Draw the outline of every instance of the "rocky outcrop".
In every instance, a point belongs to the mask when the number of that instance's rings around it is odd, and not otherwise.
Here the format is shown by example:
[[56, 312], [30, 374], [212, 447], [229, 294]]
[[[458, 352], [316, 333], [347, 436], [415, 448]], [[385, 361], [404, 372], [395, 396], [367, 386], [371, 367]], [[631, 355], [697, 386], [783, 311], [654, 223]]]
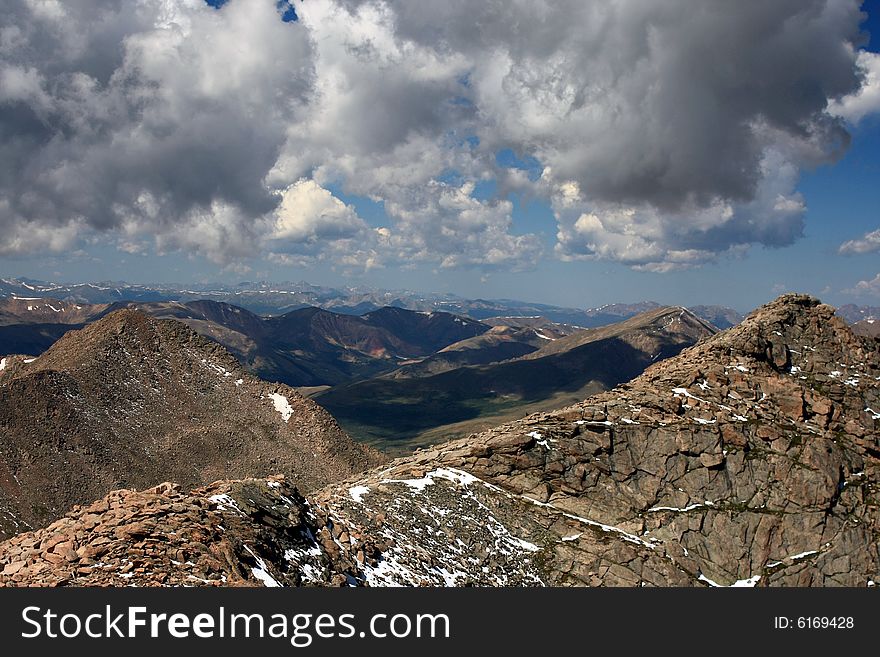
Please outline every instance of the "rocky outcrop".
[[[878, 495], [880, 468], [880, 357], [876, 341], [855, 336], [832, 309], [807, 296], [787, 295], [760, 309], [737, 326], [652, 367], [630, 383], [555, 412], [538, 414], [470, 437], [421, 451], [312, 494], [307, 505], [277, 481], [219, 484], [192, 497], [215, 505], [206, 511], [240, 523], [216, 540], [229, 542], [234, 559], [204, 580], [271, 584], [691, 586], [873, 586], [880, 574]], [[1, 581], [10, 584], [47, 583], [47, 532], [25, 534], [0, 546]], [[165, 558], [143, 565], [144, 572], [180, 570], [179, 578], [194, 574]], [[79, 537], [53, 559], [79, 557]], [[259, 487], [267, 496], [230, 492], [238, 485]], [[158, 529], [135, 539], [167, 540]], [[272, 500], [272, 486], [295, 504]], [[61, 522], [83, 522], [83, 510]], [[67, 579], [68, 584], [110, 581]], [[212, 541], [199, 540], [209, 552]]]
[[[809, 297], [789, 295], [763, 307], [738, 326], [653, 367], [629, 384], [554, 413], [541, 414], [395, 462], [390, 469], [323, 491], [318, 500], [333, 507], [344, 521], [357, 523], [392, 502], [387, 482], [421, 477], [424, 471], [457, 470], [468, 473], [468, 483], [456, 483], [460, 494], [482, 496], [509, 533], [540, 548], [530, 555], [544, 583], [564, 585], [868, 585], [878, 577], [878, 513], [880, 358], [875, 344], [855, 336], [830, 308]], [[426, 485], [420, 505], [430, 509], [437, 489]], [[341, 502], [346, 486], [362, 492]], [[461, 582], [472, 575], [462, 568]], [[402, 569], [397, 579], [410, 578]]]
[[[321, 573], [342, 572], [351, 566], [343, 560], [333, 560], [316, 548], [315, 538], [320, 521], [303, 497], [282, 478], [216, 483], [185, 495], [176, 484], [165, 483], [145, 491], [117, 490], [91, 505], [74, 508], [67, 516], [38, 531], [18, 536], [0, 545], [0, 585], [73, 586], [254, 586], [309, 583]], [[344, 575], [327, 578], [323, 583], [345, 583]], [[281, 563], [291, 564], [283, 573], [278, 569]]]
[[146, 488], [171, 479], [187, 489], [216, 480], [282, 473], [294, 478], [303, 490], [311, 490], [384, 461], [379, 453], [353, 442], [328, 413], [286, 385], [266, 383], [247, 373], [223, 347], [200, 336], [179, 322], [156, 320], [134, 310], [120, 310], [79, 331], [70, 332], [38, 358], [5, 357], [7, 365], [0, 374], [0, 537], [44, 525], [65, 513], [72, 505], [88, 502], [120, 487]]

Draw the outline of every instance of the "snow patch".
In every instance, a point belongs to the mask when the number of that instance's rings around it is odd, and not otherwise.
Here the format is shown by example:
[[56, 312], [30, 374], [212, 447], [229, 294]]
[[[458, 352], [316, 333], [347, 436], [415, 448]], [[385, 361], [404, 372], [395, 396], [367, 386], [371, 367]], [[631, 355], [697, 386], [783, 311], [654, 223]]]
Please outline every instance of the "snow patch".
[[681, 507], [659, 506], [650, 508], [645, 512], [649, 513], [662, 511], [685, 512], [697, 509], [714, 506], [714, 502], [706, 501], [704, 502], [691, 504], [685, 507]]
[[281, 587], [281, 585], [269, 572], [265, 561], [257, 555], [246, 545], [245, 548], [257, 562], [257, 566], [252, 568], [251, 570], [254, 577], [261, 581], [265, 587]]
[[551, 449], [550, 442], [557, 442], [552, 439], [545, 439], [542, 433], [536, 431], [532, 431], [526, 435], [535, 439], [537, 445], [549, 450]]
[[272, 399], [276, 411], [281, 415], [283, 421], [287, 423], [294, 412], [286, 396], [277, 393], [273, 393], [268, 396]]
[[819, 554], [819, 551], [815, 550], [807, 551], [788, 557], [789, 560], [796, 561], [814, 555]]
[[370, 491], [369, 487], [360, 485], [349, 488], [349, 495], [355, 502], [362, 503], [364, 495]]
[[760, 575], [756, 575], [749, 578], [743, 580], [739, 580], [730, 585], [731, 587], [744, 588], [751, 588], [755, 587], [762, 577]]

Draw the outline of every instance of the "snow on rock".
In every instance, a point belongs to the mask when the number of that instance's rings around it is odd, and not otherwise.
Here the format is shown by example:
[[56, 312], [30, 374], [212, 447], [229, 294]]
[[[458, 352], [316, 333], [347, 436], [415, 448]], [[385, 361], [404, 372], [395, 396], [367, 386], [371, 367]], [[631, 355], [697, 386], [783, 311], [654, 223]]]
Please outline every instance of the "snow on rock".
[[[729, 588], [751, 588], [755, 587], [761, 578], [760, 574], [746, 579], [739, 580], [729, 585]], [[698, 580], [706, 583], [709, 587], [718, 588], [726, 588], [726, 587], [710, 579], [701, 573], [698, 578]]]
[[730, 585], [731, 587], [740, 588], [751, 588], [755, 587], [762, 577], [760, 575], [756, 575], [749, 578], [743, 580], [739, 580]]
[[283, 421], [286, 423], [288, 422], [293, 413], [293, 409], [291, 406], [287, 397], [278, 393], [273, 393], [268, 396], [272, 399], [276, 411], [281, 415]]
[[370, 491], [368, 486], [359, 485], [349, 488], [349, 494], [353, 500], [359, 503], [363, 503], [363, 496]]
[[679, 512], [685, 512], [697, 509], [714, 506], [714, 502], [708, 501], [701, 503], [697, 503], [691, 504], [685, 507], [679, 507], [661, 506], [653, 507], [647, 510], [647, 513], [664, 511]]
[[536, 444], [546, 449], [550, 449], [550, 445], [548, 441], [554, 442], [550, 439], [545, 439], [542, 433], [537, 431], [533, 431], [527, 434], [528, 436], [533, 438], [536, 440]]
[[1, 360], [0, 358], [0, 371], [4, 370], [6, 368], [6, 364], [7, 360], [4, 356]]
[[282, 585], [269, 573], [267, 565], [264, 560], [251, 550], [248, 546], [244, 546], [248, 553], [254, 558], [257, 563], [257, 567], [252, 567], [251, 571], [255, 578], [261, 581], [265, 587], [279, 587]]
[[[350, 497], [369, 511], [376, 511], [388, 516], [381, 526], [382, 536], [390, 542], [377, 561], [363, 564], [363, 580], [370, 586], [416, 586], [428, 583], [441, 586], [460, 586], [472, 584], [498, 586], [521, 585], [544, 585], [531, 558], [542, 549], [534, 543], [518, 536], [497, 513], [487, 496], [503, 492], [495, 486], [461, 470], [441, 467], [414, 478], [387, 478], [379, 480], [375, 487], [356, 486], [349, 490]], [[491, 559], [506, 566], [490, 568], [486, 565]], [[465, 535], [473, 537], [466, 543], [457, 537]], [[481, 551], [475, 553], [474, 544], [481, 545]], [[431, 554], [431, 560], [423, 559], [426, 552]], [[366, 490], [371, 490], [371, 496], [364, 498]]]

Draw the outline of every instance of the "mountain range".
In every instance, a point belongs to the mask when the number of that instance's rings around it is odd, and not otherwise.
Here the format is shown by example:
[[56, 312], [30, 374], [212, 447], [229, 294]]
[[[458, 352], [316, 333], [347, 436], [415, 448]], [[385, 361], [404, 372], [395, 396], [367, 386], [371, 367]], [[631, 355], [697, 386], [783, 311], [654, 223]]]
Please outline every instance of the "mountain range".
[[[479, 320], [502, 316], [531, 317], [542, 316], [553, 322], [589, 328], [617, 322], [661, 306], [652, 301], [609, 304], [587, 310], [505, 299], [495, 300], [467, 299], [450, 294], [433, 294], [402, 290], [381, 290], [355, 287], [335, 288], [313, 285], [305, 282], [291, 283], [242, 282], [236, 285], [209, 284], [185, 287], [173, 285], [134, 285], [122, 282], [63, 284], [20, 278], [16, 279], [0, 279], [0, 297], [47, 298], [77, 304], [108, 304], [122, 301], [135, 302], [176, 301], [182, 303], [205, 300], [231, 304], [261, 315], [277, 315], [311, 306], [342, 314], [359, 316], [388, 306], [423, 312], [439, 311]], [[741, 320], [743, 315], [732, 309], [721, 306], [694, 306], [691, 310], [719, 328], [727, 328]]]
[[[541, 329], [525, 329], [543, 345], [523, 355], [485, 364], [465, 364], [459, 354], [495, 352], [497, 346], [474, 343], [498, 336], [491, 331], [446, 349], [414, 366], [405, 366], [387, 375], [340, 385], [316, 394], [314, 399], [328, 410], [353, 434], [366, 441], [395, 451], [467, 434], [534, 411], [555, 408], [611, 388], [638, 375], [653, 362], [673, 355], [717, 331], [715, 327], [683, 308], [658, 308], [606, 327], [573, 331], [567, 335], [552, 338]], [[437, 358], [457, 355], [455, 367], [438, 368]], [[428, 371], [413, 372], [413, 367], [421, 368], [427, 363], [432, 364]]]
[[[857, 334], [831, 308], [807, 296], [786, 295], [759, 309], [734, 328], [712, 334], [649, 367], [635, 379], [557, 410], [541, 412], [338, 479], [310, 493], [292, 476], [227, 479], [192, 489], [169, 483], [138, 491], [120, 490], [73, 510], [44, 529], [24, 532], [0, 544], [0, 583], [7, 585], [368, 585], [459, 586], [463, 585], [708, 586], [874, 586], [880, 576], [878, 482], [880, 471], [880, 342]], [[0, 391], [16, 381], [44, 356], [0, 376]], [[43, 361], [39, 372], [50, 372], [55, 357]], [[681, 323], [694, 321], [679, 309]]]

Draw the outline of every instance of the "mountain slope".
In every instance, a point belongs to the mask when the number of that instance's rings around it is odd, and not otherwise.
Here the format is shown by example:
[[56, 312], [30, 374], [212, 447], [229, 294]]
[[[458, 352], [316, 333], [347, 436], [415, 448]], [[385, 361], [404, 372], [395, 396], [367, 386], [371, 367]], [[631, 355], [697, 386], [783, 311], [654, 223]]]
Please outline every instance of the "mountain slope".
[[433, 440], [440, 434], [465, 434], [541, 408], [553, 408], [608, 389], [639, 374], [655, 360], [677, 354], [681, 349], [714, 332], [714, 328], [681, 308], [663, 308], [647, 312], [614, 326], [581, 331], [549, 342], [537, 351], [515, 359], [487, 365], [467, 366], [430, 376], [400, 379], [383, 377], [339, 386], [317, 395], [315, 399], [359, 439], [389, 448], [403, 449]]
[[[539, 415], [396, 461], [390, 468], [327, 488], [316, 497], [343, 524], [357, 525], [365, 535], [396, 536], [398, 549], [385, 552], [386, 582], [408, 583], [425, 577], [435, 582], [442, 572], [457, 573], [456, 584], [481, 580], [480, 567], [450, 547], [450, 531], [442, 522], [455, 497], [472, 496], [493, 513], [499, 535], [511, 535], [525, 542], [498, 564], [533, 572], [546, 584], [605, 585], [843, 585], [872, 586], [880, 574], [880, 509], [877, 496], [880, 471], [880, 355], [876, 342], [860, 339], [827, 307], [808, 297], [788, 295], [760, 309], [739, 325], [656, 365], [630, 383], [557, 412]], [[407, 490], [423, 513], [440, 523], [432, 562], [418, 561], [414, 516], [388, 513], [379, 527], [375, 515]], [[476, 543], [466, 553], [479, 553], [486, 543]]]
[[379, 455], [351, 440], [325, 411], [287, 386], [267, 383], [246, 373], [224, 348], [201, 337], [179, 322], [156, 320], [136, 311], [121, 309], [81, 330], [70, 332], [34, 361], [11, 360], [14, 366], [0, 372], [0, 500], [0, 534], [11, 534], [25, 527], [37, 527], [62, 514], [74, 504], [85, 502], [121, 486], [147, 487], [170, 478], [188, 488], [214, 480], [280, 472], [295, 477], [300, 486], [308, 490], [382, 461]]
[[880, 337], [880, 320], [872, 318], [861, 320], [852, 325], [853, 330], [856, 334], [868, 337], [873, 337], [877, 338]]
[[432, 355], [404, 365], [383, 376], [387, 378], [397, 379], [428, 376], [455, 369], [467, 365], [481, 365], [513, 359], [536, 351], [548, 342], [571, 334], [581, 328], [554, 323], [542, 318], [492, 318], [482, 322], [492, 327], [486, 332], [454, 343], [444, 347]]
[[[12, 585], [122, 583], [140, 585], [175, 583], [434, 585], [739, 586], [875, 586], [880, 573], [880, 442], [880, 356], [876, 341], [859, 338], [827, 307], [808, 297], [787, 295], [754, 312], [741, 324], [652, 367], [628, 384], [551, 413], [542, 413], [412, 455], [316, 492], [306, 503], [282, 480], [222, 482], [184, 497], [169, 487], [143, 493], [118, 493], [59, 522], [52, 530], [25, 534], [0, 545], [0, 583]], [[165, 545], [162, 530], [212, 532], [220, 522], [233, 528], [215, 554], [194, 544], [189, 565], [180, 558], [184, 545]], [[144, 544], [144, 567], [130, 565], [131, 547], [117, 538], [132, 534]], [[93, 543], [87, 528], [97, 521], [112, 523], [112, 539]], [[141, 523], [141, 517], [178, 502], [178, 511], [163, 516], [165, 525]], [[95, 553], [109, 543], [111, 554]]]

